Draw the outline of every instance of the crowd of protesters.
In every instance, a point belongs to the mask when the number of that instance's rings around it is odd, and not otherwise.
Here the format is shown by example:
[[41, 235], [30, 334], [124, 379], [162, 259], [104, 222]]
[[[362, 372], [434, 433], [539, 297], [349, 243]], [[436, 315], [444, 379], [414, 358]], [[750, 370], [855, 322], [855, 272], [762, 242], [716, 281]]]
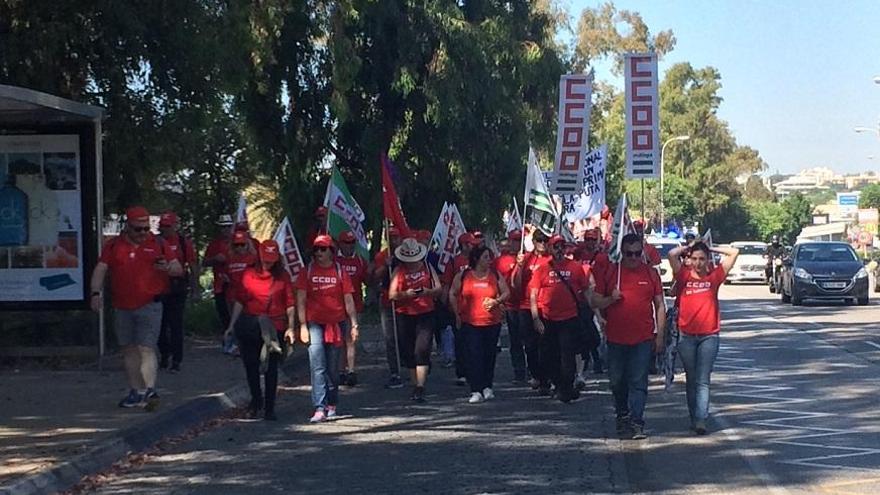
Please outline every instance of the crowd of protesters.
[[[506, 326], [514, 383], [565, 403], [576, 401], [585, 385], [585, 370], [608, 374], [619, 434], [627, 438], [644, 439], [649, 375], [655, 355], [667, 344], [667, 306], [658, 272], [659, 254], [646, 240], [640, 222], [620, 242], [619, 262], [612, 262], [598, 229], [586, 231], [577, 243], [537, 230], [526, 234], [532, 247], [525, 251], [524, 233], [516, 230], [495, 245], [478, 232], [466, 232], [457, 237], [458, 253], [441, 271], [431, 252], [431, 232], [385, 228], [385, 245], [370, 263], [355, 252], [356, 236], [346, 231], [333, 238], [326, 232], [326, 208], [318, 208], [304, 246], [308, 261], [293, 280], [284, 267], [279, 245], [274, 241], [253, 239], [246, 224], [235, 224], [229, 214], [218, 217], [218, 233], [199, 262], [192, 242], [180, 232], [178, 217], [170, 211], [160, 215], [160, 234], [151, 234], [147, 209], [130, 207], [122, 234], [107, 243], [91, 279], [92, 307], [100, 310], [107, 274], [110, 280], [115, 332], [123, 353], [130, 392], [119, 402], [120, 407], [156, 407], [159, 399], [156, 389], [158, 368], [180, 373], [183, 359], [183, 313], [187, 296], [197, 292], [200, 269], [212, 269], [214, 304], [224, 332], [224, 351], [241, 357], [251, 395], [249, 414], [274, 421], [279, 364], [288, 345], [308, 346], [313, 410], [309, 420], [315, 424], [337, 418], [341, 385], [356, 386], [358, 323], [368, 285], [375, 288], [384, 338], [389, 390], [401, 388], [410, 381], [412, 401], [426, 402], [433, 351], [443, 355], [446, 366], [455, 366], [456, 384], [470, 386], [469, 404], [495, 400], [495, 369], [502, 326]], [[675, 317], [670, 321], [679, 331], [678, 349], [686, 372], [686, 395], [692, 430], [701, 435], [707, 432], [710, 375], [719, 347], [720, 315], [717, 294], [738, 254], [737, 249], [712, 247], [693, 238], [668, 253], [674, 276]], [[720, 265], [714, 267], [712, 253], [722, 254]]]

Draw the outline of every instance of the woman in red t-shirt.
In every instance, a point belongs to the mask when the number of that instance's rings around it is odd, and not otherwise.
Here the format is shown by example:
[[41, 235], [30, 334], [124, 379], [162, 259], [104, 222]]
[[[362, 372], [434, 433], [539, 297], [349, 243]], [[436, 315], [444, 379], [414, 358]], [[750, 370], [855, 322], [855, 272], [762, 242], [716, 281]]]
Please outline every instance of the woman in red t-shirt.
[[492, 267], [493, 259], [491, 250], [483, 245], [472, 249], [468, 256], [468, 268], [455, 276], [450, 288], [449, 298], [450, 306], [456, 320], [456, 327], [461, 329], [466, 349], [466, 376], [471, 389], [470, 403], [477, 403], [494, 398], [493, 385], [498, 340], [502, 319], [504, 315], [503, 306], [510, 296], [510, 291], [505, 281]]
[[279, 345], [267, 345], [268, 355], [268, 366], [265, 373], [265, 402], [261, 391], [260, 374], [261, 354], [264, 344], [263, 329], [277, 332], [277, 340], [281, 340], [281, 333], [287, 331], [287, 339], [291, 341], [294, 318], [294, 296], [290, 276], [280, 263], [280, 252], [278, 244], [272, 240], [268, 240], [259, 245], [259, 266], [245, 269], [233, 295], [235, 302], [226, 337], [234, 333], [237, 338], [251, 394], [250, 413], [255, 417], [260, 410], [265, 408], [264, 418], [268, 420], [277, 420], [274, 410], [277, 386], [278, 368], [281, 354]]
[[316, 235], [312, 245], [313, 261], [298, 274], [295, 284], [297, 312], [300, 323], [300, 339], [309, 345], [309, 356], [312, 390], [311, 395], [315, 410], [309, 422], [316, 423], [337, 418], [339, 377], [339, 360], [345, 341], [343, 335], [347, 324], [352, 341], [357, 341], [359, 333], [357, 315], [353, 296], [354, 288], [348, 273], [334, 259], [333, 240], [329, 235]]
[[[677, 323], [680, 333], [678, 348], [686, 373], [686, 394], [692, 429], [699, 435], [705, 434], [709, 405], [709, 392], [711, 372], [719, 349], [720, 311], [718, 297], [719, 288], [723, 284], [739, 253], [738, 249], [732, 248], [710, 247], [701, 241], [688, 246], [677, 247], [667, 254], [674, 274], [677, 291], [678, 316]], [[712, 251], [724, 255], [720, 266], [710, 267]], [[680, 257], [683, 252], [690, 264], [685, 267]]]
[[434, 299], [440, 296], [443, 290], [436, 272], [425, 260], [427, 248], [412, 238], [406, 238], [395, 250], [395, 255], [402, 263], [392, 272], [389, 290], [389, 299], [395, 302], [395, 311], [397, 316], [399, 353], [402, 366], [411, 370], [412, 379], [415, 384], [411, 399], [418, 402], [425, 402], [425, 387], [430, 361], [431, 342], [433, 335], [435, 304]]

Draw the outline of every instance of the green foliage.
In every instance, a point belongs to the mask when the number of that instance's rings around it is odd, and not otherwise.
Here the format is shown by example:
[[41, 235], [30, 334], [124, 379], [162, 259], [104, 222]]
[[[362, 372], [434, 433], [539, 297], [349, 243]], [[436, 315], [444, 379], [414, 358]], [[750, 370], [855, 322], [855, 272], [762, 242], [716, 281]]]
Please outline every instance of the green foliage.
[[880, 185], [876, 184], [869, 184], [862, 188], [859, 200], [859, 208], [865, 209], [870, 208], [880, 208]]
[[762, 179], [757, 175], [750, 175], [743, 189], [743, 195], [747, 200], [756, 201], [773, 201], [775, 198], [775, 194], [764, 186]]
[[751, 201], [747, 203], [750, 225], [758, 236], [758, 240], [766, 240], [775, 234], [780, 235], [785, 242], [793, 243], [804, 226], [810, 224], [813, 207], [803, 195], [796, 192], [781, 202], [757, 201]]

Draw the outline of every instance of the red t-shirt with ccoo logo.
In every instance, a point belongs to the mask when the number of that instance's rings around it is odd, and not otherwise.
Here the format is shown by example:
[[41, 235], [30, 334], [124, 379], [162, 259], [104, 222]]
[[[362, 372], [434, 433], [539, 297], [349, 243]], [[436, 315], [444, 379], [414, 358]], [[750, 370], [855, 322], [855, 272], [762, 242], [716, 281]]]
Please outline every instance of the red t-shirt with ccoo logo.
[[[394, 275], [397, 277], [397, 286], [399, 293], [410, 289], [431, 289], [433, 286], [432, 276], [427, 264], [423, 263], [419, 269], [409, 273], [404, 266], [399, 267]], [[396, 312], [400, 314], [409, 315], [419, 315], [431, 312], [435, 309], [434, 299], [430, 296], [421, 295], [411, 299], [400, 300], [395, 304]]]
[[693, 335], [711, 335], [720, 331], [720, 312], [718, 298], [718, 292], [726, 277], [724, 270], [720, 265], [711, 271], [706, 277], [698, 278], [691, 268], [683, 268], [676, 277], [676, 286], [680, 288], [678, 298], [679, 313], [678, 318], [678, 325], [681, 332]]
[[[537, 296], [538, 309], [542, 318], [551, 321], [563, 321], [578, 317], [578, 301], [574, 297], [589, 286], [589, 280], [585, 275], [581, 263], [571, 260], [564, 259], [560, 261], [551, 261], [540, 266], [532, 275], [529, 287], [529, 295], [533, 289], [538, 291]], [[560, 278], [560, 276], [568, 281], [571, 291]]]
[[461, 276], [461, 288], [459, 296], [459, 313], [463, 322], [476, 327], [485, 327], [500, 324], [503, 317], [503, 311], [501, 306], [495, 306], [491, 312], [485, 310], [483, 304], [485, 298], [496, 299], [500, 292], [498, 280], [495, 273], [489, 272], [482, 278], [478, 278], [472, 270], [466, 270]]
[[343, 268], [334, 263], [327, 267], [322, 267], [312, 263], [298, 274], [295, 284], [295, 289], [306, 291], [306, 320], [326, 325], [338, 324], [346, 319], [346, 314], [344, 302], [344, 294], [352, 294], [354, 291], [350, 277]]
[[363, 287], [367, 274], [367, 262], [362, 258], [356, 254], [350, 256], [346, 256], [340, 253], [336, 258], [336, 262], [347, 272], [351, 280], [354, 292], [353, 297], [356, 309], [360, 313], [364, 308], [363, 295]]
[[269, 317], [278, 331], [284, 331], [288, 326], [287, 309], [295, 306], [293, 288], [288, 275], [285, 271], [279, 280], [275, 280], [269, 272], [252, 268], [247, 268], [242, 275], [240, 285], [235, 296], [236, 300], [242, 304], [244, 312], [249, 315], [256, 316], [265, 315]]

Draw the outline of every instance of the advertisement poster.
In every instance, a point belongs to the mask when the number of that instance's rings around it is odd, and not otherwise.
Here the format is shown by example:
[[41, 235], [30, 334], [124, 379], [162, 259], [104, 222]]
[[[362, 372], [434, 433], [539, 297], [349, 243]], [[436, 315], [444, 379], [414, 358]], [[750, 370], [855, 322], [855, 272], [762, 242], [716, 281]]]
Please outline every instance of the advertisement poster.
[[626, 179], [656, 179], [660, 177], [659, 109], [658, 78], [657, 56], [652, 53], [627, 53], [624, 59], [625, 83], [625, 95]]
[[0, 136], [0, 301], [82, 301], [84, 277], [83, 268], [81, 177], [79, 135], [29, 135], [25, 136]]

